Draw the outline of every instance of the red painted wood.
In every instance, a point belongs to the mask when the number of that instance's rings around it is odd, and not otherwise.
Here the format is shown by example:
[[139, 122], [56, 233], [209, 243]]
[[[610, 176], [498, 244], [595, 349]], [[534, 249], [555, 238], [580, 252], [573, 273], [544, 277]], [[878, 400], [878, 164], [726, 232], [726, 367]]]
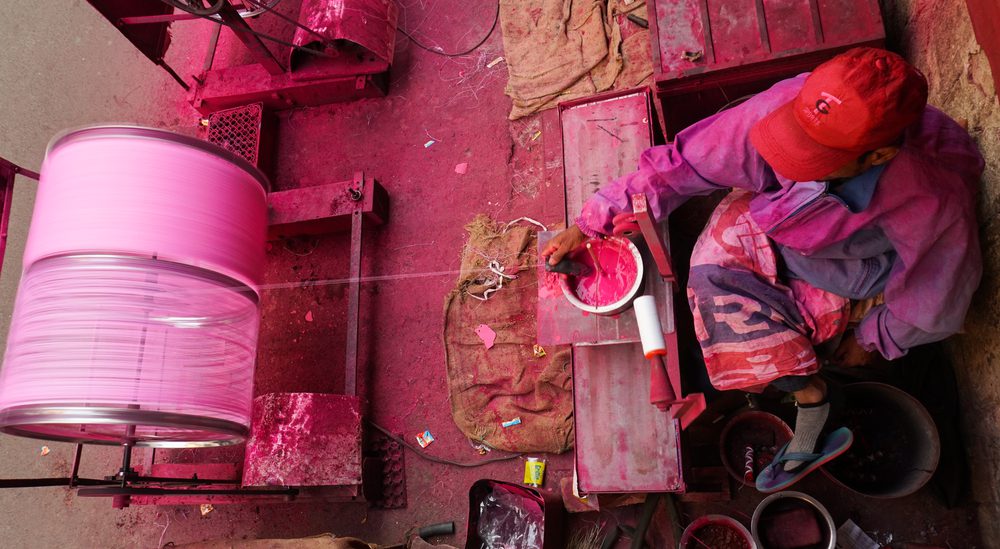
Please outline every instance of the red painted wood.
[[882, 46], [885, 36], [878, 0], [654, 0], [647, 4], [653, 36], [654, 68], [657, 96], [661, 103], [666, 134], [668, 140], [681, 129], [718, 111], [734, 99], [764, 90], [778, 80], [811, 70], [820, 63], [849, 48], [862, 45]]
[[643, 151], [652, 145], [651, 114], [651, 94], [647, 88], [632, 90], [618, 91], [560, 104], [559, 109], [563, 147], [563, 166], [566, 188], [566, 208], [569, 216], [578, 215], [584, 202], [606, 183], [636, 170]]
[[[656, 21], [659, 62], [655, 68], [658, 87], [668, 86], [671, 80], [759, 62], [774, 62], [780, 59], [855, 44], [884, 39], [884, 29], [877, 0], [764, 0], [761, 10], [755, 0], [714, 0], [707, 3], [707, 11], [698, 0], [654, 0], [649, 8]], [[693, 61], [684, 52], [703, 52], [703, 58]], [[769, 42], [763, 39], [763, 28], [773, 39]], [[820, 23], [821, 32], [815, 32], [815, 20]]]
[[996, 92], [1000, 93], [1000, 35], [997, 31], [1000, 26], [1000, 4], [995, 0], [966, 0], [971, 21], [976, 38], [988, 58], [991, 68]]
[[650, 384], [649, 365], [642, 352], [641, 343], [615, 345], [574, 347], [574, 391], [576, 432], [576, 465], [580, 489], [588, 493], [677, 492], [684, 490], [681, 468], [680, 445], [677, 421], [648, 402]]

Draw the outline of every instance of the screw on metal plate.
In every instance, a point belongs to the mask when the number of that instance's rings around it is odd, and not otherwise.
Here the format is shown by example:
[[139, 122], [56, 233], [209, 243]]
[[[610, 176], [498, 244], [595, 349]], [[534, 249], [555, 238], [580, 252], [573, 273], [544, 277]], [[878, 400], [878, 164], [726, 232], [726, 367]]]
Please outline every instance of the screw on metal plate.
[[704, 55], [702, 51], [684, 51], [682, 54], [682, 58], [688, 61], [693, 62], [700, 60]]
[[362, 190], [352, 187], [347, 190], [349, 196], [352, 201], [358, 202], [362, 200], [363, 196]]

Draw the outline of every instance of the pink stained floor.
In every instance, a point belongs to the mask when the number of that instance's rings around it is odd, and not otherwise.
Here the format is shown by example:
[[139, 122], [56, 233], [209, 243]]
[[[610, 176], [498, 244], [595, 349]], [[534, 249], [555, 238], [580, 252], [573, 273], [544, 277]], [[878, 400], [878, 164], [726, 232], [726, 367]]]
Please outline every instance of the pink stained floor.
[[[446, 58], [420, 50], [399, 36], [388, 97], [281, 113], [276, 156], [276, 188], [283, 189], [347, 180], [356, 169], [380, 180], [391, 196], [389, 223], [366, 232], [364, 274], [379, 279], [362, 285], [362, 355], [367, 365], [362, 390], [368, 395], [368, 418], [410, 438], [429, 429], [436, 439], [426, 452], [439, 456], [471, 461], [480, 458], [452, 422], [446, 387], [442, 335], [444, 296], [454, 285], [465, 235], [463, 226], [480, 212], [502, 221], [528, 215], [547, 224], [562, 222], [565, 217], [561, 165], [551, 163], [551, 151], [560, 147], [556, 112], [508, 122], [510, 102], [503, 94], [507, 68], [502, 61], [489, 70], [485, 65], [503, 54], [499, 28], [482, 47], [467, 57]], [[265, 283], [288, 285], [263, 294], [263, 318], [255, 392], [339, 392], [343, 389], [344, 323], [347, 286], [348, 256], [347, 234], [271, 245]], [[208, 517], [182, 521], [175, 513], [198, 515], [188, 507], [173, 510], [176, 521], [162, 541], [189, 542], [212, 537], [251, 538], [308, 536], [326, 532], [357, 536], [372, 542], [399, 543], [409, 528], [454, 519], [459, 535], [442, 540], [464, 547], [469, 487], [476, 479], [489, 478], [519, 482], [524, 472], [521, 460], [469, 470], [432, 464], [406, 452], [407, 509], [386, 511], [369, 509], [367, 505], [306, 503], [218, 506]], [[495, 4], [440, 0], [404, 5], [400, 24], [426, 43], [454, 52], [476, 42], [491, 25]], [[704, 512], [725, 512], [746, 522], [760, 495], [744, 489], [729, 503], [695, 505], [681, 511], [684, 523]], [[545, 488], [552, 489], [572, 473], [572, 455], [549, 456]], [[574, 515], [578, 525], [634, 523], [638, 509], [633, 507], [616, 515]], [[896, 506], [898, 517], [890, 526], [898, 534], [923, 528], [904, 519], [926, 507], [923, 500]], [[841, 514], [870, 518], [874, 504], [831, 490], [831, 497], [843, 498]], [[197, 451], [185, 451], [187, 460], [196, 461]], [[958, 523], [963, 514], [957, 511], [948, 520]], [[813, 480], [830, 491], [825, 479]], [[159, 536], [162, 526], [149, 526]]]

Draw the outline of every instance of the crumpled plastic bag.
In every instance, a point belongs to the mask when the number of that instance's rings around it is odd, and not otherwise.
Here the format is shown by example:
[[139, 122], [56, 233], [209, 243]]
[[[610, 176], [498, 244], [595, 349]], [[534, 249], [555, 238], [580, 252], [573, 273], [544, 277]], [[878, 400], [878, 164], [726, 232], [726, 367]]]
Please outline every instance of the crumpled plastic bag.
[[481, 549], [541, 549], [543, 544], [544, 522], [544, 515], [540, 505], [526, 497], [509, 492], [498, 485], [480, 504], [478, 530], [479, 536], [483, 542]]

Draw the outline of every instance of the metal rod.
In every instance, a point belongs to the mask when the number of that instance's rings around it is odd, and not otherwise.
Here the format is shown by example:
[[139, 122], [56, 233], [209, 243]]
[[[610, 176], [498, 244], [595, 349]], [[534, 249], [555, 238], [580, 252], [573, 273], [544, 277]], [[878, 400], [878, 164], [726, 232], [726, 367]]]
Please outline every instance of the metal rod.
[[[363, 212], [363, 202], [358, 201], [357, 206], [352, 215], [351, 246], [350, 265], [349, 273], [350, 281], [348, 289], [347, 337], [344, 392], [348, 395], [357, 395], [358, 370], [359, 362], [358, 357], [359, 335], [360, 297], [360, 282], [362, 262]], [[365, 188], [363, 174], [355, 173], [355, 186], [362, 194], [362, 201], [369, 190]]]
[[40, 178], [40, 174], [36, 172], [22, 168], [18, 166], [15, 166], [14, 169], [15, 174], [21, 175], [38, 181]]
[[190, 489], [150, 488], [121, 488], [114, 486], [103, 486], [91, 488], [79, 488], [78, 496], [85, 497], [130, 496], [157, 496], [190, 495], [202, 496], [209, 495], [260, 496], [278, 496], [295, 497], [298, 493], [298, 489], [292, 488], [286, 488], [278, 490], [258, 489], [208, 489], [194, 488]]
[[198, 19], [201, 17], [190, 13], [175, 13], [171, 14], [150, 16], [139, 16], [123, 17], [118, 20], [118, 25], [135, 25], [148, 24], [167, 23], [175, 21]]
[[240, 483], [240, 479], [203, 479], [193, 478], [187, 479], [183, 478], [169, 477], [145, 476], [136, 475], [130, 477], [130, 481], [136, 483], [174, 484], [183, 485], [231, 485]]
[[217, 50], [218, 41], [222, 30], [222, 24], [217, 24], [212, 32], [202, 69], [204, 73], [211, 70]]
[[116, 483], [100, 479], [74, 478], [66, 478], [47, 478], [25, 479], [0, 479], [0, 489], [7, 488], [25, 488], [42, 487], [65, 486], [71, 487], [78, 486], [108, 486]]
[[218, 13], [222, 20], [234, 33], [249, 51], [256, 61], [265, 68], [270, 75], [281, 75], [285, 73], [285, 69], [266, 46], [258, 35], [254, 33], [247, 23], [230, 3], [226, 0]]
[[[132, 444], [127, 442], [123, 445], [124, 449], [123, 463], [122, 468], [119, 474], [121, 479], [120, 483], [122, 488], [126, 488], [129, 478], [129, 474], [131, 470]], [[134, 429], [134, 425], [129, 427]]]
[[82, 456], [83, 445], [78, 443], [76, 447], [70, 482], [69, 486], [74, 487], [77, 483], [80, 464]]

